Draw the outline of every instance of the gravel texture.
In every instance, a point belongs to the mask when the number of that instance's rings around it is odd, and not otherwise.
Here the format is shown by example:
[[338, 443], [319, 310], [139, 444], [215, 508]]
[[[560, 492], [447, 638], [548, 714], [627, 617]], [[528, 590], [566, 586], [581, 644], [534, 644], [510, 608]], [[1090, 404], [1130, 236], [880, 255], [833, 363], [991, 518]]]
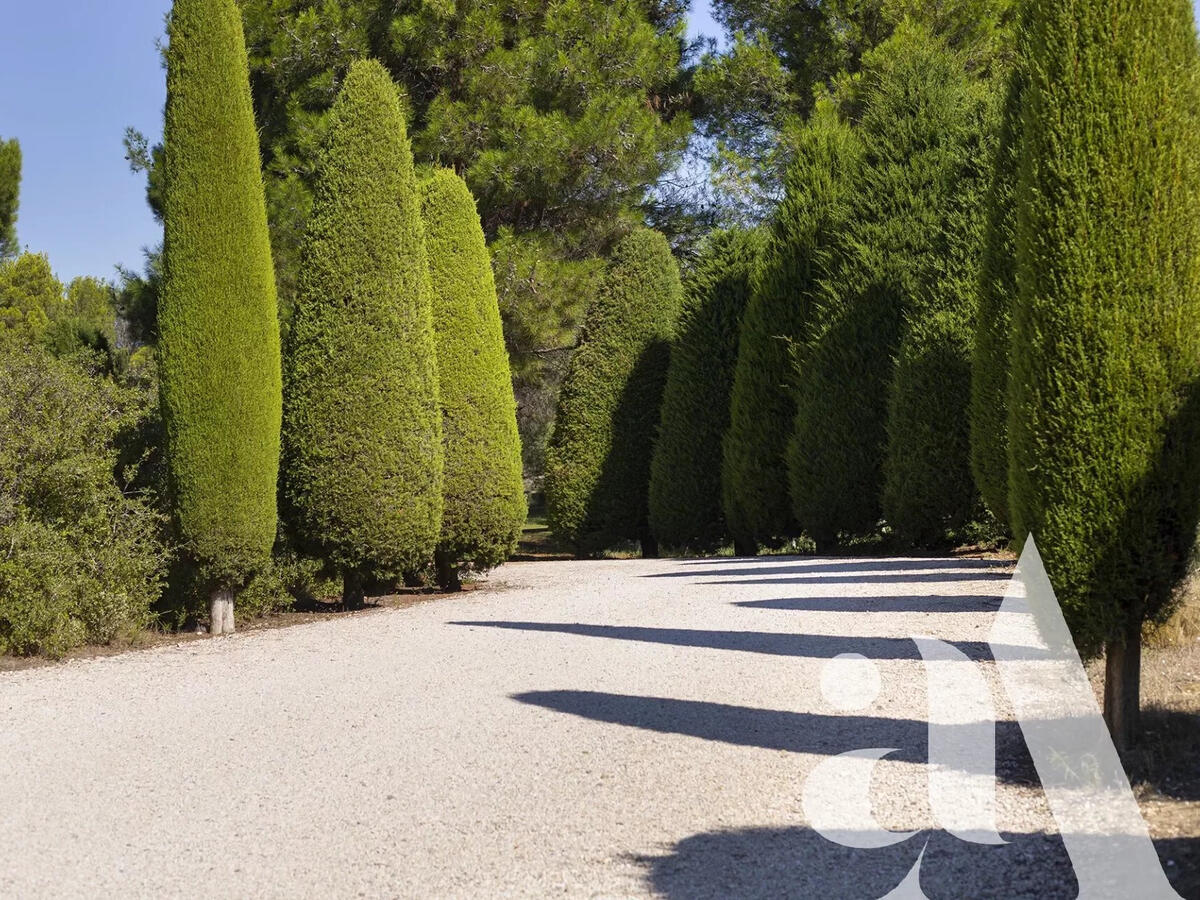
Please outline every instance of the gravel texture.
[[[514, 563], [493, 573], [489, 589], [386, 611], [0, 675], [0, 896], [423, 897], [581, 896], [876, 898], [897, 886], [924, 850], [921, 885], [928, 897], [1073, 897], [1074, 879], [1013, 725], [1000, 723], [998, 805], [1002, 847], [967, 844], [933, 827], [926, 798], [924, 669], [909, 635], [931, 635], [970, 648], [982, 645], [1011, 570], [998, 561], [922, 559], [770, 559]], [[887, 828], [922, 832], [893, 848], [857, 851], [830, 843], [807, 827], [801, 800], [806, 774], [831, 754], [873, 746], [900, 748], [875, 767], [874, 816]], [[821, 685], [827, 662], [840, 653], [862, 653], [878, 664], [882, 690], [865, 711], [841, 712], [824, 698]]]

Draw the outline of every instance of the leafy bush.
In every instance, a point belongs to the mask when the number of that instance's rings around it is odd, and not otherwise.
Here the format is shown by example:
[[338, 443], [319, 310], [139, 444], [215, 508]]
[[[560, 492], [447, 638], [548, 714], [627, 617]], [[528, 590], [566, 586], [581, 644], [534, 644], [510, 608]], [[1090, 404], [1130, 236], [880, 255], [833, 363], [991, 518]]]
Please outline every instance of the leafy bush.
[[163, 583], [168, 556], [161, 537], [166, 518], [141, 498], [123, 493], [114, 477], [117, 436], [142, 414], [136, 394], [105, 379], [94, 378], [37, 350], [0, 350], [0, 542], [0, 651], [57, 655], [81, 643], [106, 643], [146, 625]]
[[726, 537], [721, 484], [722, 442], [730, 420], [730, 397], [737, 358], [741, 320], [750, 295], [751, 279], [763, 244], [760, 231], [730, 231], [714, 233], [702, 249], [700, 259], [686, 280], [684, 306], [671, 355], [663, 397], [660, 431], [652, 460], [649, 503], [651, 529], [661, 543], [674, 548], [688, 548], [702, 552], [714, 551]]

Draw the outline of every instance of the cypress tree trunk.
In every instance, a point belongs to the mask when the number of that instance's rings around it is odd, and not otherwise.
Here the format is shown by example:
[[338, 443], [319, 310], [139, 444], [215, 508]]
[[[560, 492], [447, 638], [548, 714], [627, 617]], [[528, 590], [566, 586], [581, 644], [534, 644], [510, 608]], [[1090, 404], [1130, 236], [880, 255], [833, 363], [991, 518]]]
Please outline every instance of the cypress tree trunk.
[[462, 587], [458, 567], [451, 553], [439, 549], [435, 554], [435, 564], [438, 583], [442, 590], [446, 592], [455, 592], [460, 591]]
[[234, 599], [233, 592], [224, 586], [213, 590], [210, 596], [210, 635], [233, 634], [235, 630], [234, 615]]
[[1104, 698], [1104, 717], [1117, 750], [1123, 753], [1132, 747], [1136, 742], [1140, 727], [1141, 626], [1139, 620], [1130, 622], [1124, 635], [1118, 640], [1110, 641], [1106, 647], [1106, 664]]
[[639, 540], [641, 547], [642, 558], [649, 559], [658, 558], [660, 554], [658, 542], [647, 526], [644, 526], [641, 533]]
[[738, 557], [753, 557], [758, 555], [758, 547], [756, 542], [744, 539], [735, 539], [734, 544], [734, 554]]
[[362, 609], [365, 605], [365, 580], [361, 569], [354, 567], [347, 567], [343, 574], [343, 589], [342, 604], [345, 609], [352, 610]]

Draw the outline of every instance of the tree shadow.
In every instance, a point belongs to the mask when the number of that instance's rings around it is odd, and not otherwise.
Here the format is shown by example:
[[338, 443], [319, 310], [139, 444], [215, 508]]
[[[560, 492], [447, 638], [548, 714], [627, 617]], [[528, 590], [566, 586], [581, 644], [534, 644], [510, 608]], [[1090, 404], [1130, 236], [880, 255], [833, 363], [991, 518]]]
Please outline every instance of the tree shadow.
[[735, 602], [731, 605], [741, 608], [820, 612], [884, 613], [984, 613], [998, 611], [1003, 599], [997, 595], [903, 595], [858, 597], [835, 596], [790, 598]]
[[914, 573], [902, 575], [872, 574], [853, 575], [842, 574], [797, 575], [782, 577], [705, 581], [697, 583], [703, 586], [750, 586], [767, 585], [832, 584], [915, 584], [992, 581], [1011, 581], [1011, 575], [1006, 573], [976, 572], [945, 572], [941, 573]]
[[[850, 573], [859, 574], [894, 571], [917, 572], [947, 572], [952, 569], [961, 572], [980, 572], [980, 578], [1011, 578], [1011, 564], [1005, 561], [944, 559], [863, 559], [851, 561], [837, 561], [817, 560], [797, 563], [794, 559], [775, 560], [769, 557], [763, 557], [747, 566], [749, 559], [730, 560], [734, 567], [723, 566], [703, 571], [690, 570], [653, 573], [641, 576], [647, 578], [725, 577], [793, 574]], [[715, 565], [714, 560], [683, 561], [687, 563]], [[789, 562], [793, 565], [781, 566], [777, 562]]]

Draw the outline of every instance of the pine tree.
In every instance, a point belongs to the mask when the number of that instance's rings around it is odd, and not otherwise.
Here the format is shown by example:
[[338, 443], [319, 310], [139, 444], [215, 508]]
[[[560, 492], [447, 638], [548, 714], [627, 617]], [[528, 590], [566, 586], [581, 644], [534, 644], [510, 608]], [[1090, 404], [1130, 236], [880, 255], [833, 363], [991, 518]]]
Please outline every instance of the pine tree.
[[6, 140], [0, 139], [0, 261], [16, 256], [19, 250], [15, 225], [18, 211], [22, 160], [19, 142], [15, 139]]
[[652, 459], [649, 504], [651, 530], [659, 542], [668, 546], [703, 552], [715, 550], [726, 538], [721, 489], [722, 441], [730, 420], [729, 401], [737, 358], [740, 323], [750, 295], [750, 284], [763, 244], [759, 231], [730, 230], [711, 234], [686, 282], [684, 305], [671, 355], [662, 406], [660, 431]]
[[1200, 509], [1200, 94], [1193, 12], [1189, 0], [1036, 0], [1031, 4], [1018, 188], [1017, 283], [1009, 382], [1009, 508], [1017, 540], [1033, 535], [1081, 654], [1107, 649], [1105, 715], [1119, 749], [1129, 746], [1137, 736], [1141, 630], [1144, 620], [1164, 616], [1194, 553]]
[[458, 589], [461, 565], [484, 569], [500, 564], [515, 550], [526, 516], [520, 447], [512, 385], [490, 259], [473, 197], [463, 180], [451, 170], [442, 169], [424, 182], [422, 207], [433, 287], [433, 300], [445, 459], [441, 535], [436, 555], [439, 580], [445, 589]]
[[672, 339], [682, 299], [678, 269], [665, 238], [657, 232], [639, 228], [617, 244], [599, 292], [589, 306], [583, 330], [560, 395], [555, 426], [547, 452], [546, 493], [550, 527], [556, 536], [584, 553], [595, 553], [624, 540], [641, 540], [643, 555], [654, 556], [658, 550], [648, 530], [648, 489], [651, 457]]
[[398, 93], [387, 71], [371, 60], [352, 65], [334, 107], [318, 171], [313, 212], [303, 250], [296, 306], [288, 341], [286, 376], [284, 493], [288, 518], [301, 541], [316, 548], [344, 572], [344, 603], [353, 606], [362, 603], [364, 578], [375, 570], [397, 573], [423, 566], [435, 549], [442, 513], [442, 440], [429, 273], [419, 193]]
[[798, 531], [788, 493], [787, 449], [796, 413], [796, 397], [793, 383], [796, 348], [806, 340], [816, 291], [831, 251], [845, 227], [845, 187], [857, 164], [858, 148], [851, 130], [841, 122], [832, 103], [822, 103], [801, 135], [795, 160], [788, 173], [785, 199], [775, 216], [742, 325], [731, 398], [730, 424], [723, 443], [723, 507], [737, 553], [752, 556], [760, 543], [770, 543]]
[[162, 401], [177, 520], [186, 547], [212, 586], [213, 634], [233, 630], [233, 592], [267, 560], [276, 534], [276, 488], [281, 410], [280, 350], [273, 273], [240, 13], [233, 0], [176, 0], [170, 20], [164, 145], [165, 151], [164, 281], [159, 316]]

